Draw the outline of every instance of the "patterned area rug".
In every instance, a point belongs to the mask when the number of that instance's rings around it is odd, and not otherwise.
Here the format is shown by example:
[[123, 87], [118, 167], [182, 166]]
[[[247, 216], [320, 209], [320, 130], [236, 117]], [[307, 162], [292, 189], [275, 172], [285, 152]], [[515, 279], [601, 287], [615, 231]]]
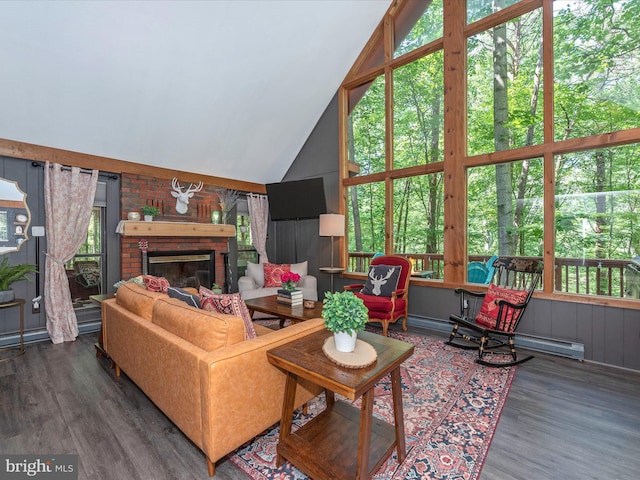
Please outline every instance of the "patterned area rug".
[[[389, 336], [415, 344], [414, 355], [403, 364], [401, 373], [403, 392], [407, 458], [398, 466], [396, 450], [374, 475], [374, 479], [478, 479], [517, 367], [496, 369], [476, 364], [477, 352], [459, 349], [445, 345], [443, 340], [391, 331]], [[230, 461], [253, 479], [295, 480], [308, 478], [287, 461], [280, 469], [275, 467], [276, 448], [279, 430], [278, 424], [229, 455]], [[392, 423], [393, 419], [390, 378], [388, 376], [376, 385], [374, 415]], [[310, 402], [307, 416], [299, 410], [295, 412], [294, 430], [300, 427], [324, 408], [324, 397], [320, 396]], [[336, 395], [336, 399], [347, 400]], [[359, 400], [353, 404], [359, 406]]]

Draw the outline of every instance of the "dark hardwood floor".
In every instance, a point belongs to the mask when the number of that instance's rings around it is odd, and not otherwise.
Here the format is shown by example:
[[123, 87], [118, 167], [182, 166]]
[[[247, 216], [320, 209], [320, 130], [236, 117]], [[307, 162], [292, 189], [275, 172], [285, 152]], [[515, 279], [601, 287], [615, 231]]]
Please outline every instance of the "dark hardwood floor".
[[[120, 479], [209, 479], [204, 456], [151, 402], [125, 375], [117, 379], [107, 359], [95, 357], [93, 345], [98, 334], [81, 335], [76, 342], [54, 345], [47, 342], [27, 346], [25, 356], [0, 364], [0, 453], [12, 454], [78, 453], [79, 457], [79, 479]], [[519, 368], [481, 475], [481, 479], [637, 479], [640, 474], [640, 373], [631, 372], [544, 355], [536, 353], [536, 358]], [[215, 478], [222, 480], [247, 478], [228, 461], [218, 462]]]

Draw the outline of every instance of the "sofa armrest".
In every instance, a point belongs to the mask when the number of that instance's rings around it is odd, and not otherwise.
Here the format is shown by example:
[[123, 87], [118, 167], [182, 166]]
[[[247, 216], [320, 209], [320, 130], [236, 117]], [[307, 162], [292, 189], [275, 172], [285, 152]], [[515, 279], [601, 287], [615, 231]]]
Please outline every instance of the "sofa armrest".
[[238, 280], [238, 290], [240, 293], [247, 290], [252, 290], [258, 288], [257, 285], [252, 277], [248, 276], [241, 276]]
[[[209, 353], [200, 359], [199, 366], [202, 403], [203, 448], [209, 459], [214, 462], [263, 431], [280, 420], [286, 374], [269, 362], [266, 353], [270, 349], [325, 328], [323, 319], [319, 318], [299, 323], [247, 341], [238, 343]], [[299, 406], [321, 392], [321, 388], [304, 381], [300, 381], [297, 388], [295, 405]]]
[[302, 275], [298, 284], [300, 288], [312, 289], [317, 291], [317, 280], [315, 276], [309, 275], [304, 275], [303, 277]]

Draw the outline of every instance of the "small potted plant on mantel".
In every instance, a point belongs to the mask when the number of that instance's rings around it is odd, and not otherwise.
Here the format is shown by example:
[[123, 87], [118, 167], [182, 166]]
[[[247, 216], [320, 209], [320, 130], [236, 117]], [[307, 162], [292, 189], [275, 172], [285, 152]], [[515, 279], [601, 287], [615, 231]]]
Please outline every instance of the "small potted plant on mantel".
[[142, 206], [141, 210], [144, 216], [144, 220], [147, 221], [152, 221], [154, 217], [158, 215], [160, 211], [157, 207], [146, 204]]
[[37, 272], [36, 266], [32, 264], [22, 264], [10, 265], [6, 256], [0, 264], [0, 303], [7, 303], [13, 301], [15, 297], [15, 292], [9, 287], [15, 282], [25, 280], [30, 281], [31, 279], [27, 275]]
[[337, 351], [342, 352], [352, 352], [355, 348], [357, 337], [357, 332], [363, 330], [368, 320], [368, 310], [361, 299], [348, 290], [341, 292], [327, 292], [323, 304], [322, 317], [325, 321], [325, 325], [328, 330], [334, 333], [335, 346]]

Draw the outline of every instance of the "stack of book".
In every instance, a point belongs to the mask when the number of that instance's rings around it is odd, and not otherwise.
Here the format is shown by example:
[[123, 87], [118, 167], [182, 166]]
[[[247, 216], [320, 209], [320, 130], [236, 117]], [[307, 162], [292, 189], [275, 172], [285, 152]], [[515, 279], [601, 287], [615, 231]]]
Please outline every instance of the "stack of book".
[[292, 306], [303, 305], [303, 294], [301, 290], [291, 290], [279, 289], [277, 295], [277, 299], [278, 303], [286, 304]]

